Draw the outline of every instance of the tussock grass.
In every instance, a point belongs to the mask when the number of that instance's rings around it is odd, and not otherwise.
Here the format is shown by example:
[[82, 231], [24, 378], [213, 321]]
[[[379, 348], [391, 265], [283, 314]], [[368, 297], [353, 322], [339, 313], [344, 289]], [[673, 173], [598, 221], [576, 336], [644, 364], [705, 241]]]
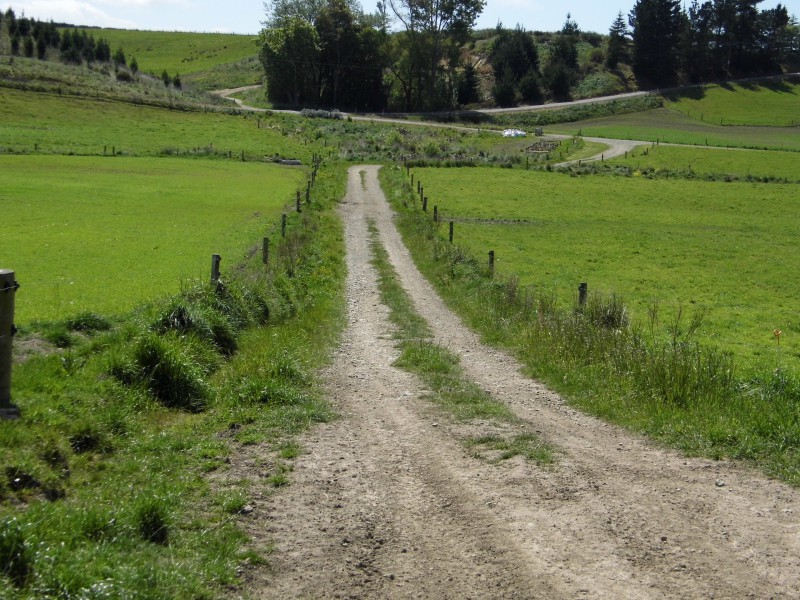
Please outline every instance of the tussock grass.
[[800, 420], [796, 417], [800, 386], [795, 376], [781, 369], [758, 376], [738, 375], [730, 356], [697, 343], [698, 318], [688, 318], [680, 312], [661, 326], [657, 306], [650, 311], [650, 323], [644, 327], [626, 324], [624, 305], [619, 298], [597, 295], [587, 308], [560, 304], [549, 291], [529, 287], [521, 292], [518, 283], [489, 277], [488, 268], [462, 249], [443, 240], [434, 224], [418, 210], [403, 207], [413, 193], [400, 167], [381, 170], [382, 182], [400, 216], [399, 226], [417, 264], [452, 307], [489, 341], [513, 351], [527, 367], [529, 373], [566, 396], [573, 405], [673, 445], [690, 454], [718, 458], [729, 457], [751, 460], [766, 471], [796, 485], [800, 484]]

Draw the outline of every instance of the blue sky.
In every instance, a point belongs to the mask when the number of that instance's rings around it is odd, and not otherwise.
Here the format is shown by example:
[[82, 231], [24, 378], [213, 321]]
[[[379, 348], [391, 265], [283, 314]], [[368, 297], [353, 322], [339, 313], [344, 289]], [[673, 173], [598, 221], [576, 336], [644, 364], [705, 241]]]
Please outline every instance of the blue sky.
[[[16, 13], [44, 20], [108, 27], [178, 31], [224, 32], [250, 34], [257, 33], [264, 15], [263, 0], [230, 0], [223, 2], [216, 0], [0, 0], [3, 10], [11, 6]], [[569, 12], [582, 30], [606, 33], [619, 11], [626, 15], [636, 0], [568, 0], [556, 5], [546, 0], [489, 0], [476, 26], [480, 28], [494, 27], [500, 20], [506, 28], [519, 24], [529, 30], [554, 31], [560, 29]], [[782, 3], [793, 14], [800, 19], [800, 0], [789, 0]], [[363, 8], [370, 13], [374, 10], [376, 0], [362, 0]], [[778, 1], [766, 0], [760, 5], [761, 10], [775, 7]]]

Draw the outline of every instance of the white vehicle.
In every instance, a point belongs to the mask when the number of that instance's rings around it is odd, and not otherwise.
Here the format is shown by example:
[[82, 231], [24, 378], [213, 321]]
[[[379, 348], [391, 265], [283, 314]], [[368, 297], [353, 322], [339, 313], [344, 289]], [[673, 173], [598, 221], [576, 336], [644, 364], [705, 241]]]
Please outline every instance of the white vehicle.
[[502, 132], [503, 137], [526, 137], [526, 132], [518, 129], [507, 129]]

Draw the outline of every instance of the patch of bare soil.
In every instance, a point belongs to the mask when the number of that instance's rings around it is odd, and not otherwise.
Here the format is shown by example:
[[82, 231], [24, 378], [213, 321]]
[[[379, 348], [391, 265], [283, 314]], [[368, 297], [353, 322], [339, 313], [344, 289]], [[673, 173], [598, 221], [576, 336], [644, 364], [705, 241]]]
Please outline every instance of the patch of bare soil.
[[[685, 458], [567, 407], [557, 395], [520, 374], [517, 361], [485, 345], [450, 312], [414, 266], [393, 224], [392, 215], [377, 182], [377, 166], [351, 168], [348, 193], [341, 207], [347, 241], [349, 326], [333, 365], [326, 371], [327, 390], [342, 419], [316, 427], [302, 441], [306, 453], [296, 460], [290, 486], [255, 499], [253, 512], [242, 520], [257, 545], [275, 544], [269, 566], [247, 572], [246, 596], [262, 598], [800, 598], [800, 533], [797, 491], [735, 464]], [[458, 424], [437, 412], [424, 398], [426, 392], [412, 375], [391, 366], [397, 354], [370, 260], [367, 219], [372, 219], [406, 290], [435, 331], [436, 341], [460, 355], [468, 377], [505, 403], [523, 420], [520, 425]], [[463, 436], [484, 433], [512, 433], [535, 430], [560, 452], [556, 466], [541, 468], [517, 458], [497, 464], [475, 458], [464, 449]], [[253, 477], [258, 456], [242, 454], [233, 459], [232, 473]]]

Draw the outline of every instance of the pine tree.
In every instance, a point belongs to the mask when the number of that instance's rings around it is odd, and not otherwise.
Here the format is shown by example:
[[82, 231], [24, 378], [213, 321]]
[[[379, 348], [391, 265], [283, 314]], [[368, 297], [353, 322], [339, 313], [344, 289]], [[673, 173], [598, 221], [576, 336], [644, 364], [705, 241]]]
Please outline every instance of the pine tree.
[[673, 84], [677, 78], [677, 62], [679, 38], [681, 27], [681, 19], [680, 0], [637, 0], [629, 16], [629, 22], [633, 30], [633, 71], [638, 80], [657, 85]]
[[628, 60], [628, 48], [629, 42], [628, 38], [629, 32], [622, 12], [619, 12], [617, 17], [609, 30], [609, 36], [608, 47], [606, 57], [606, 66], [610, 69], [616, 69], [619, 62]]

